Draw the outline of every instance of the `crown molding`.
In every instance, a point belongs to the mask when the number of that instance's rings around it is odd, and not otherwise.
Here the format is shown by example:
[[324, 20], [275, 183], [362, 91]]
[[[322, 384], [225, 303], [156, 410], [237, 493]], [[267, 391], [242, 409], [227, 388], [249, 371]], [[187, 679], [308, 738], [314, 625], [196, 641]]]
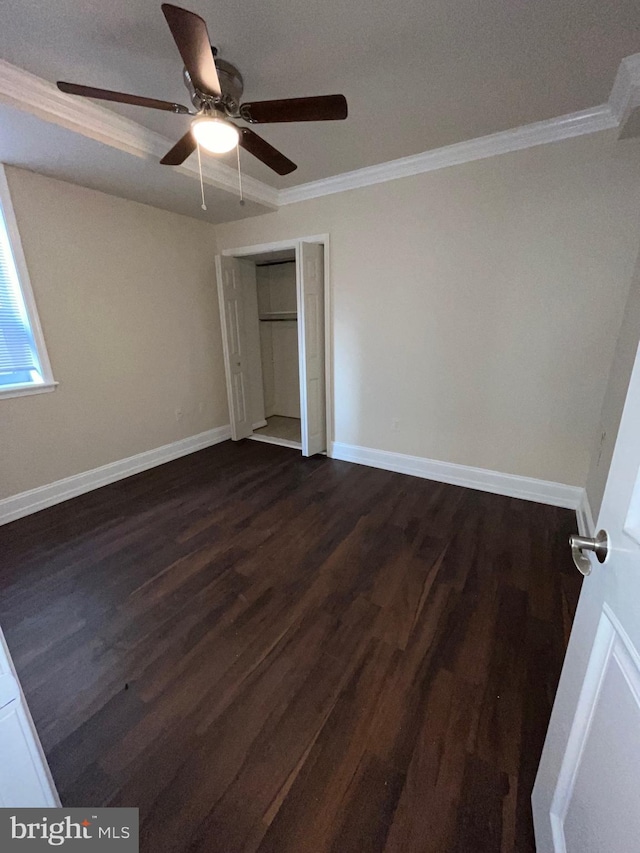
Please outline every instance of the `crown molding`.
[[[285, 205], [437, 170], [549, 143], [623, 126], [631, 112], [640, 106], [640, 53], [622, 59], [608, 102], [596, 107], [485, 136], [280, 190], [249, 176], [242, 176], [245, 197], [274, 210]], [[0, 101], [93, 139], [140, 157], [160, 159], [173, 143], [165, 137], [87, 99], [78, 98], [59, 91], [55, 85], [0, 59]], [[203, 165], [203, 179], [207, 184], [237, 194], [237, 173], [217, 160], [207, 158]], [[187, 161], [178, 171], [193, 179], [198, 177], [198, 169]]]
[[[0, 102], [6, 104], [94, 140], [142, 158], [160, 160], [174, 142], [136, 122], [98, 105], [88, 99], [78, 98], [60, 91], [56, 85], [0, 59]], [[238, 194], [238, 177], [236, 171], [212, 158], [208, 158], [202, 162], [203, 181], [219, 189]], [[278, 190], [249, 176], [243, 176], [243, 190], [246, 198], [274, 209], [278, 207]], [[198, 179], [199, 175], [196, 165], [188, 161], [175, 169], [189, 177]]]
[[618, 124], [610, 107], [606, 104], [590, 109], [504, 131], [406, 157], [281, 190], [278, 199], [280, 206], [437, 170], [528, 148], [616, 127]]
[[623, 59], [620, 64], [609, 99], [609, 105], [618, 125], [623, 125], [631, 111], [640, 106], [640, 52]]
[[530, 124], [406, 157], [281, 190], [277, 197], [280, 206], [424, 173], [566, 139], [623, 126], [632, 111], [640, 106], [640, 52], [623, 59], [620, 64], [608, 102], [593, 108]]
[[635, 54], [622, 60], [614, 84], [609, 101], [610, 105], [619, 124], [618, 138], [622, 140], [640, 136], [639, 110], [640, 106], [640, 54]]

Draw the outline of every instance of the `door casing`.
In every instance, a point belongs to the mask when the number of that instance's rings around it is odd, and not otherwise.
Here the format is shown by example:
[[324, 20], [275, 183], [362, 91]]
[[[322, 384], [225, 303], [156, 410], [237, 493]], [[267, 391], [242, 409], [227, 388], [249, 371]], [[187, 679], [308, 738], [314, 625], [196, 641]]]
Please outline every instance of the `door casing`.
[[298, 257], [299, 248], [302, 243], [314, 243], [323, 245], [324, 253], [324, 325], [326, 416], [327, 456], [331, 457], [334, 438], [334, 391], [333, 327], [332, 292], [330, 270], [330, 234], [325, 234], [297, 237], [275, 242], [224, 249], [217, 257], [216, 264], [218, 270], [220, 266], [219, 257], [234, 257], [240, 259], [253, 255], [289, 249], [295, 250]]

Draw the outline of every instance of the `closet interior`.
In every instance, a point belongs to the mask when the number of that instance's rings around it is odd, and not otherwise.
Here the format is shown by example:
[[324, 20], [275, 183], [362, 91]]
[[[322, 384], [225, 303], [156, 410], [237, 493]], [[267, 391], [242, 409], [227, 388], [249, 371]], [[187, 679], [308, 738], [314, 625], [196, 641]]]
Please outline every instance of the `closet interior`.
[[246, 438], [300, 449], [305, 456], [326, 451], [326, 416], [324, 358], [324, 259], [322, 244], [303, 243], [298, 247], [237, 257], [219, 256], [218, 261], [218, 286], [223, 326], [223, 341], [233, 440]]
[[287, 440], [301, 447], [300, 388], [297, 314], [296, 266], [294, 257], [287, 260], [269, 261], [256, 264], [256, 281], [261, 370], [265, 425], [253, 430], [253, 438], [262, 440], [269, 439]]

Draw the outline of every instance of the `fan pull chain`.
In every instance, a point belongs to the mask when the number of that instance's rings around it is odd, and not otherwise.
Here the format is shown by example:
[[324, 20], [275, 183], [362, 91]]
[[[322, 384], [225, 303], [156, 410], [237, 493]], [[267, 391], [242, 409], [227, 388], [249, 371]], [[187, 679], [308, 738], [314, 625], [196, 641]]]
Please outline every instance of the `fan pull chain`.
[[237, 160], [239, 183], [240, 201], [240, 205], [244, 207], [245, 201], [244, 203], [242, 184], [242, 178], [240, 160], [240, 146], [238, 145], [236, 146], [237, 154]]
[[206, 212], [207, 209], [204, 193], [203, 179], [202, 172], [201, 158], [200, 147], [199, 143], [196, 143], [198, 159], [199, 173], [201, 192], [202, 203], [201, 204], [201, 209]]

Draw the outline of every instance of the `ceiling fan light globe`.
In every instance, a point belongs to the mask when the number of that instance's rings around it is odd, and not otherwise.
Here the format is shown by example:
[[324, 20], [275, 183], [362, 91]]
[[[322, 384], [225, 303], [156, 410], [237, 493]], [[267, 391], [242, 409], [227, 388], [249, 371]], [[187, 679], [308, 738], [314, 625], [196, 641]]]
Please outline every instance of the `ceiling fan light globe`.
[[223, 119], [205, 116], [195, 119], [192, 123], [192, 132], [199, 145], [209, 152], [219, 154], [229, 152], [237, 146], [239, 141], [239, 133], [236, 127]]

